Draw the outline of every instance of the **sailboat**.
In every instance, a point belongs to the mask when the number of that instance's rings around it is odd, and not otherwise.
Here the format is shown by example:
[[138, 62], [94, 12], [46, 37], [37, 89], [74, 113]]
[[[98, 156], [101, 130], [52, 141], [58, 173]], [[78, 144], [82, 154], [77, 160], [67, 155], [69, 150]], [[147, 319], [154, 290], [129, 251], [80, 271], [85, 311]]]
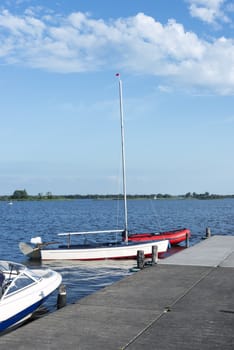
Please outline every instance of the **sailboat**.
[[[26, 243], [22, 242], [19, 243], [20, 250], [27, 256], [32, 259], [37, 258], [44, 260], [92, 260], [115, 259], [136, 258], [139, 250], [143, 251], [146, 257], [152, 255], [152, 246], [157, 246], [158, 253], [163, 253], [167, 251], [170, 240], [164, 239], [156, 241], [136, 242], [128, 240], [128, 219], [127, 202], [126, 181], [125, 158], [125, 148], [124, 125], [123, 111], [122, 92], [122, 82], [119, 74], [115, 74], [118, 78], [120, 114], [121, 136], [122, 164], [123, 199], [124, 201], [124, 228], [121, 230], [115, 230], [93, 231], [79, 232], [59, 233], [58, 236], [63, 236], [67, 237], [67, 244], [60, 245], [60, 244], [52, 248], [48, 247], [55, 242], [51, 242], [43, 243], [40, 237], [34, 240], [35, 245], [31, 246]], [[107, 242], [99, 244], [85, 244], [79, 245], [71, 243], [71, 237], [77, 235], [105, 234], [110, 233], [117, 233], [121, 232], [124, 237], [124, 239], [118, 242], [110, 243], [112, 242]]]

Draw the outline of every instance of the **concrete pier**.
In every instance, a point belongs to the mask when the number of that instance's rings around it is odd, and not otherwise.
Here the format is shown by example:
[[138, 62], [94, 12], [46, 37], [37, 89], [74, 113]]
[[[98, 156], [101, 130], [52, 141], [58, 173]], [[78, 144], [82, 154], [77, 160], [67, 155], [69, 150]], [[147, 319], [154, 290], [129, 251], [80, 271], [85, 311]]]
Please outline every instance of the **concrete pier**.
[[47, 349], [113, 350], [127, 349], [131, 350], [154, 349], [199, 350], [203, 349], [234, 350], [234, 237], [226, 236], [214, 236], [206, 240], [202, 241], [198, 244], [159, 262], [151, 267], [147, 267], [120, 281], [95, 293], [38, 320], [32, 322], [10, 333], [0, 337], [0, 349], [32, 349], [36, 350]]

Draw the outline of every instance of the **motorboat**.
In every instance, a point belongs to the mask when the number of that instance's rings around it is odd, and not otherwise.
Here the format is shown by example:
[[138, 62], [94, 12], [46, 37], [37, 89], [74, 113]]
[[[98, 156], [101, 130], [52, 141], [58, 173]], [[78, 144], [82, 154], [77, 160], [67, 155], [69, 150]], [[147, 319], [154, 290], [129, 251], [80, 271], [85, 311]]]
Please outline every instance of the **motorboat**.
[[18, 326], [30, 318], [32, 315], [42, 304], [60, 285], [62, 281], [61, 275], [57, 272], [47, 268], [29, 268], [22, 264], [3, 260], [0, 263], [0, 334], [8, 331]]

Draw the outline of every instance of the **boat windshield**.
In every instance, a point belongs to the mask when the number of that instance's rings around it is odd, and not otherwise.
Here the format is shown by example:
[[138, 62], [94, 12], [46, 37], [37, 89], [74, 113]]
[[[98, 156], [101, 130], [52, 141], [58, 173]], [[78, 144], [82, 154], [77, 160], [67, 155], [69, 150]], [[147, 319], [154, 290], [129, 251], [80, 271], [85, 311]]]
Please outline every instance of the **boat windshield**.
[[14, 274], [18, 274], [23, 270], [27, 268], [24, 265], [16, 263], [5, 261], [0, 261], [0, 270], [4, 272], [8, 272], [8, 271]]
[[22, 273], [19, 275], [9, 283], [9, 286], [6, 292], [5, 296], [9, 296], [9, 295], [18, 291], [35, 283], [35, 280], [26, 274], [24, 273]]
[[28, 269], [27, 267], [21, 264], [5, 261], [0, 261], [0, 270], [1, 274], [0, 278], [1, 286], [0, 296], [6, 297], [33, 284], [38, 282], [41, 278], [41, 276]]

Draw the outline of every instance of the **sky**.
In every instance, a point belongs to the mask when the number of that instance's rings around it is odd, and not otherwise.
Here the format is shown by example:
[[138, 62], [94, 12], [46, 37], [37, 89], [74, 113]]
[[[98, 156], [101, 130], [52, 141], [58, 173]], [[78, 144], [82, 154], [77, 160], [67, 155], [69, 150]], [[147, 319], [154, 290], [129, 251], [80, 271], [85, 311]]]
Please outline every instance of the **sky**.
[[127, 189], [128, 194], [148, 194], [167, 193], [175, 195], [191, 192], [201, 193], [234, 194], [234, 143], [233, 139], [234, 123], [234, 4], [232, 0], [60, 0], [56, 1], [40, 0], [1, 0], [0, 7], [0, 195], [11, 195], [15, 190], [24, 189], [31, 195], [44, 194], [109, 194], [122, 192], [121, 177], [121, 154], [118, 80], [115, 73], [120, 74], [123, 86], [123, 103], [125, 134]]

